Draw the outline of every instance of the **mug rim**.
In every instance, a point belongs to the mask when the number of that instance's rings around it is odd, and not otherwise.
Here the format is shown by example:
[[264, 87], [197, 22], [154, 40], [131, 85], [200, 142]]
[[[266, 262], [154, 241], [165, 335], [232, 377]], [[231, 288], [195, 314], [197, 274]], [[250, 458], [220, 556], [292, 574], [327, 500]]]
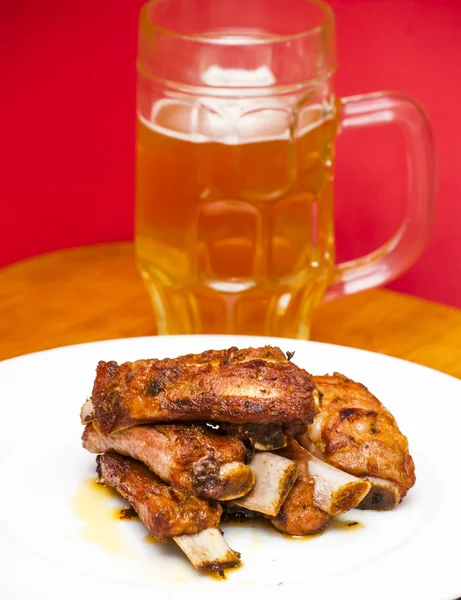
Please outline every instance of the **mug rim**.
[[[146, 24], [153, 34], [156, 32], [175, 39], [203, 44], [216, 45], [224, 45], [233, 47], [244, 46], [248, 46], [248, 41], [239, 40], [236, 36], [235, 40], [227, 38], [212, 37], [201, 33], [183, 33], [161, 26], [156, 23], [149, 17], [148, 13], [151, 8], [165, 1], [166, 0], [150, 0], [142, 6], [140, 12], [140, 24], [142, 29]], [[262, 46], [277, 43], [284, 43], [318, 34], [332, 26], [334, 23], [334, 12], [331, 6], [322, 0], [303, 0], [304, 2], [315, 5], [321, 9], [323, 18], [321, 23], [303, 31], [287, 34], [269, 34], [260, 39], [256, 38], [250, 44]]]

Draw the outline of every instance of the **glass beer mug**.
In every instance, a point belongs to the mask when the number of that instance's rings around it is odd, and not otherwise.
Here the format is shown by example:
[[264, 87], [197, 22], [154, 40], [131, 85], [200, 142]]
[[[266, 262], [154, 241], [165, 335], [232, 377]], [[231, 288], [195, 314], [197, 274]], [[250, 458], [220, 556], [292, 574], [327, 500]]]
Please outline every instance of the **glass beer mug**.
[[[336, 65], [333, 13], [328, 5], [316, 0], [153, 0], [141, 9], [139, 35], [137, 105], [136, 259], [151, 296], [159, 334], [227, 333], [309, 338], [312, 309], [325, 297], [332, 298], [382, 284], [403, 271], [416, 258], [427, 239], [435, 204], [435, 159], [430, 129], [423, 111], [410, 99], [395, 93], [381, 93], [336, 99], [333, 82]], [[408, 166], [408, 203], [406, 217], [396, 234], [382, 247], [363, 258], [335, 266], [333, 209], [334, 139], [339, 129], [397, 122], [406, 136]]]

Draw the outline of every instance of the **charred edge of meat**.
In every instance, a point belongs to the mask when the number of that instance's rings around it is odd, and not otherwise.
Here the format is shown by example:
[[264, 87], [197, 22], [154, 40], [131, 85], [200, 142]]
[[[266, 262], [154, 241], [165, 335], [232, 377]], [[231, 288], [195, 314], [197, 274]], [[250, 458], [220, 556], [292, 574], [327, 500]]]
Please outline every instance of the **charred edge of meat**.
[[255, 450], [248, 442], [248, 444], [244, 442], [245, 443], [246, 451], [244, 462], [247, 465], [249, 465], [254, 457], [256, 451]]
[[237, 437], [243, 441], [248, 448], [264, 451], [268, 451], [283, 448], [286, 444], [286, 436], [282, 425], [277, 423], [246, 424], [241, 425], [226, 423], [222, 423], [221, 427], [225, 430], [227, 434]]
[[287, 475], [283, 484], [285, 488], [284, 496], [283, 497], [282, 504], [288, 496], [296, 480], [298, 473], [298, 469], [296, 463], [295, 464], [295, 468], [292, 469]]
[[[226, 579], [225, 569], [234, 568], [241, 562], [236, 560], [230, 560], [227, 562], [221, 563], [223, 562], [217, 562], [207, 563], [203, 565], [202, 569], [207, 569], [217, 573], [222, 579]], [[242, 556], [238, 552], [239, 557]]]
[[233, 424], [219, 423], [209, 421], [205, 423], [206, 427], [211, 429], [213, 433], [218, 434], [222, 436], [232, 436], [237, 437], [245, 445], [246, 451], [244, 459], [244, 463], [247, 465], [250, 463], [255, 453], [255, 450], [249, 439], [247, 435], [235, 435], [234, 431], [240, 431], [242, 426]]
[[97, 483], [100, 484], [105, 485], [105, 483], [102, 475], [101, 460], [101, 456], [100, 454], [96, 456], [96, 467], [97, 479]]
[[280, 431], [275, 435], [273, 437], [264, 439], [264, 441], [254, 440], [254, 446], [255, 450], [262, 451], [270, 451], [280, 449], [286, 446], [287, 440], [286, 436]]
[[219, 499], [222, 500], [229, 500], [241, 497], [249, 493], [255, 484], [255, 478], [253, 472], [249, 466], [239, 462], [231, 462], [222, 465], [220, 468], [220, 480], [222, 484], [222, 490]]
[[330, 511], [325, 511], [336, 516], [345, 513], [359, 505], [358, 498], [365, 496], [368, 492], [368, 487], [364, 485], [362, 488], [354, 484], [350, 484], [343, 487], [333, 498], [332, 505]]
[[223, 511], [221, 519], [223, 523], [235, 522], [236, 523], [243, 523], [251, 519], [260, 518], [268, 518], [261, 513], [244, 508], [233, 504], [229, 504], [223, 503]]
[[194, 468], [191, 472], [191, 482], [193, 485], [195, 491], [199, 496], [208, 497], [219, 497], [223, 491], [219, 475], [219, 466], [216, 461], [207, 457], [205, 457], [197, 462]]
[[119, 518], [121, 520], [128, 520], [137, 519], [139, 518], [135, 510], [131, 506], [129, 507], [122, 508], [120, 509]]
[[393, 482], [382, 479], [370, 477], [363, 478], [371, 484], [371, 489], [362, 501], [358, 506], [359, 509], [381, 511], [391, 510], [397, 506], [401, 501], [401, 495], [398, 486]]
[[208, 458], [205, 458], [197, 463], [190, 475], [191, 482], [196, 493], [201, 497], [218, 500], [228, 500], [238, 498], [248, 493], [254, 485], [255, 481], [253, 473], [248, 465], [237, 461], [226, 463], [220, 465], [215, 461]]

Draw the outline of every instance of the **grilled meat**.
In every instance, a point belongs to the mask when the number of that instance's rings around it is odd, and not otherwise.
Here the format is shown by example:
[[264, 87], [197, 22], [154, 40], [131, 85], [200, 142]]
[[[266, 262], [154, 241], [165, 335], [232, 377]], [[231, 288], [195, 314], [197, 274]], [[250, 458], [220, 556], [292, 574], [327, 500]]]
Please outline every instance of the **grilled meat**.
[[219, 521], [264, 517], [276, 528], [289, 535], [304, 536], [322, 531], [331, 519], [355, 507], [382, 510], [395, 507], [415, 482], [414, 465], [408, 449], [408, 443], [390, 412], [362, 385], [339, 374], [314, 377], [291, 362], [292, 353], [285, 354], [278, 348], [267, 346], [259, 348], [214, 350], [164, 360], [152, 359], [125, 363], [103, 362], [98, 363], [92, 395], [82, 407], [81, 421], [86, 426], [82, 438], [84, 447], [97, 455], [97, 468], [100, 481], [114, 488], [127, 500], [156, 539], [164, 543], [173, 539], [197, 569], [212, 569], [224, 576], [224, 569], [240, 564], [240, 554], [229, 547], [219, 527]]
[[162, 482], [142, 464], [131, 459], [115, 454], [100, 454], [97, 458], [97, 470], [101, 482], [113, 488], [127, 500], [139, 516], [141, 520], [158, 541], [165, 542], [176, 536], [196, 534], [208, 528], [218, 528], [222, 510], [219, 504], [212, 504], [197, 498], [190, 491], [174, 486], [168, 486]]
[[186, 364], [193, 365], [204, 365], [209, 364], [213, 365], [226, 364], [237, 364], [255, 360], [262, 360], [266, 362], [278, 363], [283, 362], [289, 362], [289, 360], [283, 351], [279, 347], [265, 346], [263, 347], [239, 349], [236, 347], [231, 347], [227, 349], [219, 350], [208, 350], [198, 354], [190, 354], [180, 357]]
[[301, 536], [316, 533], [322, 530], [330, 519], [330, 515], [314, 505], [314, 478], [310, 475], [308, 467], [309, 459], [305, 450], [295, 440], [290, 440], [287, 445], [280, 453], [296, 462], [298, 469], [298, 476], [288, 496], [276, 516], [271, 519], [271, 523], [279, 530], [291, 535]]
[[316, 414], [313, 379], [307, 372], [288, 361], [282, 351], [276, 348], [267, 347], [254, 349], [213, 351], [171, 359], [159, 360], [154, 359], [129, 362], [119, 365], [115, 362], [99, 362], [92, 395], [82, 409], [82, 421], [85, 425], [91, 421], [96, 429], [105, 435], [136, 425], [167, 421], [200, 420], [242, 424], [251, 423], [279, 423], [288, 435], [303, 433]]
[[205, 426], [183, 423], [132, 427], [105, 437], [90, 424], [85, 429], [82, 437], [84, 446], [89, 452], [100, 453], [112, 451], [131, 457], [144, 463], [165, 482], [191, 489], [197, 496], [210, 499], [227, 500], [245, 495], [254, 486], [254, 477], [249, 466], [244, 464], [247, 452], [245, 445], [236, 438], [218, 434]]
[[321, 410], [309, 427], [309, 431], [300, 437], [301, 443], [316, 456], [339, 469], [370, 481], [372, 489], [359, 507], [380, 510], [392, 508], [398, 504], [415, 482], [414, 464], [409, 451], [407, 438], [401, 433], [393, 416], [362, 384], [353, 381], [338, 373], [313, 378], [321, 395]]

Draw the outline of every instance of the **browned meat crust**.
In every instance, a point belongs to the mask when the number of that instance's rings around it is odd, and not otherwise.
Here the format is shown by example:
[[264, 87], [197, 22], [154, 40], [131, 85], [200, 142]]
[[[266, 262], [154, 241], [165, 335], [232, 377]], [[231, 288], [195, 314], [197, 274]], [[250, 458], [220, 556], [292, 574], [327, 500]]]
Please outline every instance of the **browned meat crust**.
[[271, 523], [279, 530], [291, 535], [302, 536], [316, 533], [322, 530], [330, 519], [330, 515], [313, 505], [314, 495], [314, 479], [309, 475], [308, 468], [309, 457], [306, 451], [294, 440], [289, 439], [286, 447], [277, 453], [296, 462], [298, 467], [298, 476], [288, 496], [277, 515], [271, 519]]
[[258, 423], [238, 425], [238, 424], [225, 423], [220, 425], [229, 435], [237, 437], [243, 441], [249, 447], [259, 450], [274, 450], [286, 446], [286, 437], [283, 431], [282, 425], [277, 423], [266, 423], [258, 424]]
[[187, 364], [201, 365], [208, 364], [218, 365], [219, 364], [236, 364], [253, 360], [263, 360], [266, 362], [273, 362], [277, 363], [284, 362], [288, 362], [289, 360], [283, 351], [279, 347], [265, 346], [263, 347], [239, 349], [235, 347], [231, 347], [223, 350], [208, 350], [198, 354], [192, 354], [184, 355], [180, 358]]
[[93, 422], [95, 428], [105, 435], [135, 425], [177, 420], [202, 420], [235, 423], [272, 422], [282, 424], [285, 430], [292, 435], [304, 432], [316, 413], [313, 379], [307, 372], [288, 361], [278, 348], [265, 347], [256, 349], [238, 350], [234, 348], [222, 351], [210, 351], [202, 354], [162, 360], [140, 360], [133, 363], [99, 362], [91, 400], [82, 408], [82, 419], [84, 423]]
[[176, 536], [183, 535], [192, 535], [210, 527], [218, 527], [222, 511], [219, 503], [212, 504], [197, 498], [185, 489], [174, 486], [167, 486], [143, 465], [137, 461], [114, 454], [102, 454], [97, 457], [97, 469], [101, 482], [112, 487], [126, 499], [137, 513], [144, 524], [158, 541], [165, 542]]
[[94, 453], [114, 452], [131, 457], [144, 463], [164, 481], [191, 489], [197, 496], [211, 499], [234, 498], [242, 496], [250, 490], [254, 482], [254, 478], [249, 467], [243, 464], [246, 458], [247, 451], [245, 445], [236, 438], [215, 433], [205, 426], [185, 423], [148, 426], [136, 426], [113, 434], [107, 437], [96, 431], [92, 424], [87, 425], [82, 436], [84, 448]]
[[[317, 388], [322, 395], [321, 410], [309, 428], [309, 434], [302, 437], [303, 444], [315, 454], [332, 465], [355, 476], [379, 478], [397, 484], [401, 500], [416, 481], [414, 464], [409, 451], [407, 438], [401, 433], [393, 416], [376, 397], [372, 395], [364, 385], [353, 381], [338, 373], [331, 375], [314, 377]], [[384, 504], [376, 501], [374, 508], [386, 508]]]
[[262, 519], [268, 519], [268, 517], [256, 511], [253, 511], [237, 505], [231, 502], [232, 503], [223, 503], [223, 513], [221, 519], [223, 523], [235, 522], [236, 523], [244, 523], [251, 519], [261, 518]]

